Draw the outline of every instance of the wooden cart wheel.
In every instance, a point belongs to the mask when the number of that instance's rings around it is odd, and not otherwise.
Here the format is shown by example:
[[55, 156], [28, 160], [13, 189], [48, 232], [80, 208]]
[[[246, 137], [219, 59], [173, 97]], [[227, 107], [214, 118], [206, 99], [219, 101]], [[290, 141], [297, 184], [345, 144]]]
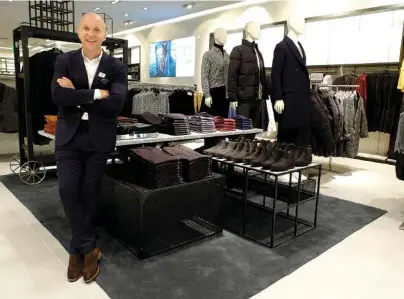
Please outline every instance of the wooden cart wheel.
[[20, 158], [19, 154], [17, 154], [13, 156], [10, 161], [10, 169], [14, 174], [18, 175], [20, 170], [21, 165], [20, 164]]
[[46, 169], [42, 163], [37, 161], [28, 161], [21, 166], [19, 173], [21, 181], [29, 185], [35, 185], [40, 183], [45, 179], [46, 175]]

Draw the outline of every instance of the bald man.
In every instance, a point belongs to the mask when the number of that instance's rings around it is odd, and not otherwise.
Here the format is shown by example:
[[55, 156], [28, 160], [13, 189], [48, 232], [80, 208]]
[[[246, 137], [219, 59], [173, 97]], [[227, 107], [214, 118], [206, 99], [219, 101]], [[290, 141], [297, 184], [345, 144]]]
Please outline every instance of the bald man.
[[98, 275], [100, 270], [98, 263], [101, 257], [101, 250], [96, 247], [96, 235], [93, 220], [96, 210], [96, 202], [100, 192], [100, 185], [107, 160], [116, 143], [117, 117], [123, 107], [126, 96], [127, 67], [118, 60], [102, 52], [101, 46], [106, 37], [106, 29], [103, 19], [95, 13], [88, 13], [81, 18], [78, 34], [82, 45], [81, 49], [59, 55], [55, 64], [55, 71], [52, 86], [53, 101], [59, 108], [55, 144], [55, 149], [59, 186], [59, 193], [72, 234], [68, 272], [68, 280], [72, 282], [77, 281], [82, 275], [86, 283], [93, 281]]

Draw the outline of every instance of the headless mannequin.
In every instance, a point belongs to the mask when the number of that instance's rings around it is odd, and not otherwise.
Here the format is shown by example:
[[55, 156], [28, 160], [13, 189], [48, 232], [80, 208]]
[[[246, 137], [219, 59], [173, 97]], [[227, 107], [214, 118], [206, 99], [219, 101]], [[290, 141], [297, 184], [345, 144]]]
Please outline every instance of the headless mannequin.
[[[260, 25], [256, 22], [252, 21], [252, 22], [247, 23], [244, 30], [245, 32], [245, 39], [250, 42], [252, 43], [253, 42], [259, 40], [261, 34], [261, 30]], [[236, 102], [230, 102], [230, 107], [235, 108], [239, 107], [238, 106], [238, 103]]]
[[[298, 38], [304, 33], [305, 27], [305, 20], [303, 16], [296, 14], [291, 14], [288, 19], [287, 22], [287, 26], [288, 32], [287, 36], [293, 41], [301, 54], [303, 57], [302, 51], [298, 42]], [[276, 101], [274, 107], [275, 111], [280, 114], [284, 111], [285, 105], [283, 100], [281, 99], [275, 99]]]
[[[223, 50], [223, 46], [226, 44], [227, 38], [227, 31], [223, 28], [219, 28], [214, 31], [214, 38], [215, 44], [214, 46], [221, 50], [222, 54], [224, 54]], [[212, 97], [207, 97], [205, 100], [205, 105], [210, 108], [212, 107], [213, 102]]]

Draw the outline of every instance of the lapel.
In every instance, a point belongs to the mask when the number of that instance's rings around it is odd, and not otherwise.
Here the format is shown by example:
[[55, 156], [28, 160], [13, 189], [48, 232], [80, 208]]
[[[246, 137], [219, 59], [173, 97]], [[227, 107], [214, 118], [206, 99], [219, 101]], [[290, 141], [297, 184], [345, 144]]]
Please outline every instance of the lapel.
[[[287, 36], [285, 36], [284, 40], [285, 40], [289, 48], [292, 52], [296, 58], [299, 62], [300, 63], [306, 68], [305, 61], [305, 56], [304, 49], [303, 51], [303, 55], [304, 57], [302, 57], [297, 47], [293, 41]], [[299, 44], [300, 46], [300, 43]]]
[[[96, 89], [96, 86], [98, 86], [101, 84], [101, 80], [103, 79], [107, 79], [108, 75], [108, 62], [109, 56], [105, 53], [103, 52], [99, 65], [95, 74], [95, 76], [91, 86], [91, 89]], [[100, 77], [99, 74], [102, 73], [105, 75], [104, 78]]]
[[88, 78], [87, 73], [82, 55], [82, 51], [81, 48], [76, 51], [74, 58], [75, 57], [74, 65], [78, 66], [75, 69], [74, 84], [77, 89], [89, 89]]
[[298, 43], [301, 49], [303, 54], [303, 59], [305, 67], [306, 65], [306, 54], [304, 49], [301, 43], [298, 41]]

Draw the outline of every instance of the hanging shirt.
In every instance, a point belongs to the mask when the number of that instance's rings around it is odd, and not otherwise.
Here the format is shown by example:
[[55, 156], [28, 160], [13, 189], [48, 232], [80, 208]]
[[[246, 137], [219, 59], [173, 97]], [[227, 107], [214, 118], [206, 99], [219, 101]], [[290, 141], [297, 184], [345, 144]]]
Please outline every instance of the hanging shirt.
[[[90, 89], [95, 77], [103, 53], [102, 50], [100, 56], [92, 60], [86, 57], [82, 50], [82, 55], [87, 74], [89, 87]], [[94, 93], [94, 100], [101, 99], [102, 99], [101, 93], [99, 89], [96, 89]], [[84, 120], [88, 120], [88, 113], [84, 112], [81, 119]]]

